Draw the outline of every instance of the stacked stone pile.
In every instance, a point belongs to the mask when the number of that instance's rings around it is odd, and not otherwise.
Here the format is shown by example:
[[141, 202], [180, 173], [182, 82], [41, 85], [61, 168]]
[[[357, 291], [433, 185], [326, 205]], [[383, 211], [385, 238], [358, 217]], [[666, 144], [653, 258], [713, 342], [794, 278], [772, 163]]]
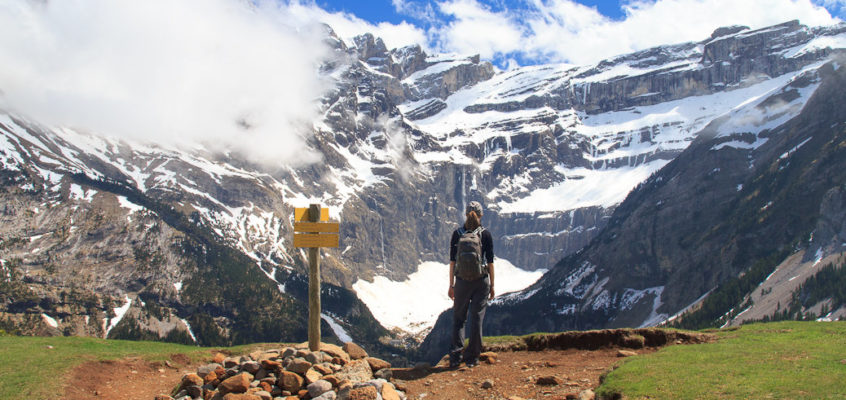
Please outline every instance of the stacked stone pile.
[[392, 372], [390, 363], [368, 355], [360, 346], [348, 342], [342, 347], [321, 343], [319, 351], [311, 352], [303, 345], [275, 350], [259, 351], [241, 357], [227, 357], [219, 353], [211, 363], [198, 368], [196, 373], [186, 374], [179, 385], [170, 396], [164, 395], [157, 396], [155, 400], [297, 400], [301, 399], [324, 400], [405, 400], [406, 396], [391, 383]]

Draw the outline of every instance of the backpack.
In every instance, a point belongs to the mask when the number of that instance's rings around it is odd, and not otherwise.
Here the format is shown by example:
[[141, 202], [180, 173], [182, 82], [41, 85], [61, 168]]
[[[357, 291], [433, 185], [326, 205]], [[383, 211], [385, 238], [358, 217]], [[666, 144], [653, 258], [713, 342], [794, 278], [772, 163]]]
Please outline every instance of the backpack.
[[456, 258], [455, 270], [454, 272], [456, 276], [464, 280], [472, 281], [481, 278], [487, 273], [486, 266], [483, 257], [481, 238], [481, 233], [485, 230], [482, 226], [472, 231], [468, 231], [463, 227], [458, 229], [459, 237]]

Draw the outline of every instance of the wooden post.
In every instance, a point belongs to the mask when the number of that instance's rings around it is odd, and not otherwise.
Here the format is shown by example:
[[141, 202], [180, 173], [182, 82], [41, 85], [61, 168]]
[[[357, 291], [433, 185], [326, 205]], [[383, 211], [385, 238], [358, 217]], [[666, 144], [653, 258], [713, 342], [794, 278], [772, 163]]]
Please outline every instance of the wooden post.
[[[321, 334], [320, 329], [321, 311], [320, 288], [319, 247], [312, 247], [308, 249], [309, 271], [309, 310], [308, 333], [309, 350], [313, 352], [319, 350]], [[309, 208], [309, 222], [319, 222], [321, 215], [321, 208], [319, 204], [311, 204]]]

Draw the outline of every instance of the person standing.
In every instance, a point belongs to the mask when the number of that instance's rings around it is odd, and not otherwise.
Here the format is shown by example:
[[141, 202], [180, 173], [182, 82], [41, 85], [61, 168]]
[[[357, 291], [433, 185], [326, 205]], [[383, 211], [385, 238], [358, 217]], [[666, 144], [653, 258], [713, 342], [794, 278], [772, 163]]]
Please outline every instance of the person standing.
[[[482, 344], [482, 324], [488, 301], [494, 298], [494, 258], [492, 234], [480, 224], [483, 213], [481, 203], [472, 200], [467, 206], [465, 212], [466, 219], [463, 225], [453, 232], [450, 242], [449, 286], [448, 295], [453, 301], [453, 324], [451, 344], [449, 349], [450, 367], [455, 368], [463, 361], [469, 368], [478, 365]], [[468, 345], [464, 346], [465, 323], [469, 312], [470, 332]]]

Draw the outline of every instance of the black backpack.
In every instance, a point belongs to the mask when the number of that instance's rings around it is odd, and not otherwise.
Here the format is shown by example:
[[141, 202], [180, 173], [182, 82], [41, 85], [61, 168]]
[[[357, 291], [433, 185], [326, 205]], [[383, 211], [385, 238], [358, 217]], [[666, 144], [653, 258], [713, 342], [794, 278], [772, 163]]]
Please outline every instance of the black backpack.
[[481, 237], [484, 228], [480, 226], [476, 229], [472, 231], [468, 231], [463, 227], [459, 228], [458, 232], [459, 236], [457, 247], [455, 270], [455, 275], [461, 279], [470, 281], [478, 279], [484, 276], [487, 272], [483, 256]]

